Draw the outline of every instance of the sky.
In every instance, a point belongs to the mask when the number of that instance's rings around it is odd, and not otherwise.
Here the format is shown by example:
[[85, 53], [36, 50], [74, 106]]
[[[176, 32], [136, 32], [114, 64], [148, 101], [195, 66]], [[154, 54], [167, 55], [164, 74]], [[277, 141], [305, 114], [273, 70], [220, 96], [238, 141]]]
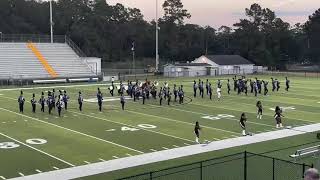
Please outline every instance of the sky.
[[[187, 9], [192, 16], [189, 20], [185, 21], [188, 23], [198, 24], [202, 26], [210, 25], [211, 27], [218, 28], [223, 25], [231, 26], [235, 23], [239, 21], [239, 19], [245, 17], [245, 8], [249, 8], [251, 4], [256, 3], [260, 4], [264, 8], [268, 8], [275, 11], [276, 15], [285, 21], [290, 23], [292, 26], [296, 23], [303, 23], [307, 21], [309, 15], [310, 15], [320, 8], [320, 0], [252, 0], [181, 0], [184, 5], [184, 8]], [[156, 0], [106, 0], [108, 4], [115, 5], [113, 4], [119, 3], [132, 8], [134, 7], [140, 9], [146, 20], [150, 21], [155, 19]], [[161, 6], [165, 0], [159, 0], [159, 10], [162, 16], [163, 12]]]

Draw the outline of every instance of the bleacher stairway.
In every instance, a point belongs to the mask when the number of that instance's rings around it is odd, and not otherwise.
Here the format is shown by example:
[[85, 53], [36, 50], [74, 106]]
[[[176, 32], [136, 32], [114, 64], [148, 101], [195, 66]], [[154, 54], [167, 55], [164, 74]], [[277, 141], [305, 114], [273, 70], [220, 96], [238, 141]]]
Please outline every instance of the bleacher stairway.
[[0, 79], [39, 79], [62, 78], [92, 77], [96, 74], [91, 71], [90, 67], [78, 56], [68, 44], [64, 43], [32, 43], [40, 53], [47, 64], [49, 64], [56, 73], [58, 75], [53, 77], [47, 70], [39, 58], [28, 45], [31, 45], [27, 43], [0, 43]]

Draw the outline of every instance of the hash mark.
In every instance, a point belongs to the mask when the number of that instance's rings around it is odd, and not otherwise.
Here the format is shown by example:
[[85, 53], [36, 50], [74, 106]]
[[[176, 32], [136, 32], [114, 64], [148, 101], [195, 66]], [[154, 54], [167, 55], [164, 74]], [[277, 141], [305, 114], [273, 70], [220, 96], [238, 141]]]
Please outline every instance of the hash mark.
[[162, 147], [163, 149], [168, 150], [170, 148]]
[[222, 139], [217, 138], [213, 138], [213, 139], [218, 141]]
[[112, 156], [113, 158], [118, 159], [120, 157], [114, 156]]
[[132, 156], [132, 155], [128, 153], [125, 155], [131, 156]]
[[87, 161], [83, 161], [87, 164], [89, 164], [91, 163]]
[[184, 143], [185, 145], [190, 146], [190, 144], [186, 143]]
[[172, 145], [177, 148], [180, 147], [176, 145]]
[[158, 150], [150, 149], [151, 151], [156, 152]]
[[101, 158], [99, 158], [99, 160], [104, 162], [105, 160]]
[[38, 169], [35, 170], [39, 173], [42, 173], [42, 171]]
[[59, 168], [54, 166], [53, 167], [54, 169], [59, 170]]
[[5, 180], [6, 178], [4, 176], [0, 176], [1, 179]]
[[24, 176], [24, 174], [20, 172], [18, 173], [20, 176]]

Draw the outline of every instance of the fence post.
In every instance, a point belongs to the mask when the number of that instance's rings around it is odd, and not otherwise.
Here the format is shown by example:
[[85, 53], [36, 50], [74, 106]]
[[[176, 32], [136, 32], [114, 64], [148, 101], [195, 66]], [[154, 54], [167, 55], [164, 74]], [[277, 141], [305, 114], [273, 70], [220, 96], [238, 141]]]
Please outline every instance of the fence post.
[[273, 167], [272, 165], [273, 169], [272, 171], [273, 173], [272, 179], [275, 180], [275, 158], [271, 158], [273, 159]]
[[244, 154], [244, 180], [247, 180], [247, 151], [245, 151]]
[[200, 180], [204, 179], [203, 178], [203, 171], [202, 173], [203, 169], [203, 162], [200, 162]]
[[304, 178], [305, 168], [305, 163], [303, 163], [302, 178]]
[[150, 180], [152, 180], [152, 172], [150, 172]]

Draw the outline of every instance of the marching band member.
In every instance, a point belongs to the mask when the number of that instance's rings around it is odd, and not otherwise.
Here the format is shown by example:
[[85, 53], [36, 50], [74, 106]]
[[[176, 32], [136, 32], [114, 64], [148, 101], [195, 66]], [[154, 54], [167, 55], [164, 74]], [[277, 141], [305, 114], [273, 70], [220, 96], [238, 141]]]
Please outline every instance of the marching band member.
[[98, 102], [99, 110], [101, 113], [102, 109], [103, 96], [100, 90], [100, 88], [98, 88], [97, 98]]
[[33, 113], [37, 112], [36, 111], [36, 106], [37, 102], [35, 98], [35, 94], [33, 92], [33, 96], [31, 100], [32, 110]]
[[124, 110], [125, 104], [125, 99], [123, 95], [123, 93], [120, 98], [120, 102], [122, 107], [122, 110]]
[[45, 104], [46, 101], [44, 96], [44, 92], [42, 92], [41, 95], [39, 102], [39, 103], [41, 106], [41, 112], [42, 112], [46, 111], [44, 110]]
[[239, 123], [240, 123], [240, 127], [242, 128], [242, 135], [245, 136], [246, 136], [246, 124], [245, 124], [247, 120], [247, 118], [245, 114], [246, 113], [242, 113], [241, 116]]
[[23, 96], [23, 91], [21, 91], [20, 94], [19, 98], [18, 96], [19, 109], [20, 113], [23, 113], [24, 112], [24, 108], [25, 98]]
[[64, 92], [63, 96], [61, 96], [64, 103], [65, 110], [67, 110], [68, 106], [66, 105], [68, 105], [69, 97], [67, 94], [66, 90], [64, 90]]
[[78, 102], [79, 106], [79, 110], [82, 111], [83, 101], [83, 99], [81, 91], [79, 91]]

